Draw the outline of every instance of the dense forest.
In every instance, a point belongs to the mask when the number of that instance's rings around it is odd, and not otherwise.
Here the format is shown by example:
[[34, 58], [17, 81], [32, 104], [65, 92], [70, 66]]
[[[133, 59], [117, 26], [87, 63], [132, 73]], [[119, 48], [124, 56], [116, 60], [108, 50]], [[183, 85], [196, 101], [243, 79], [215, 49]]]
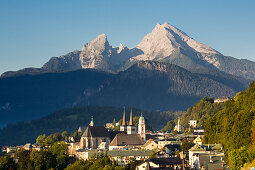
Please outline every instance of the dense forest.
[[[40, 119], [34, 120], [27, 122], [12, 124], [7, 125], [7, 127], [0, 130], [0, 143], [3, 145], [17, 145], [24, 144], [30, 142], [32, 143], [35, 142], [37, 136], [44, 134], [48, 135], [53, 133], [67, 131], [72, 133], [78, 130], [79, 126], [87, 126], [91, 120], [91, 116], [93, 116], [95, 125], [100, 126], [104, 125], [107, 123], [112, 123], [115, 118], [116, 123], [122, 118], [123, 114], [123, 108], [101, 107], [90, 106], [88, 107], [79, 107], [64, 109], [60, 110]], [[146, 120], [147, 128], [151, 127], [155, 130], [160, 129], [169, 121], [175, 119], [182, 112], [169, 112], [150, 111], [133, 108], [134, 123], [138, 122], [138, 116], [142, 113]], [[130, 107], [126, 111], [126, 120], [129, 121]]]
[[189, 120], [196, 120], [198, 121], [197, 124], [198, 127], [204, 124], [207, 119], [215, 114], [223, 108], [224, 104], [225, 103], [214, 103], [214, 99], [212, 98], [204, 97], [203, 99], [199, 101], [195, 104], [189, 108], [187, 110], [182, 116], [181, 121], [185, 128], [188, 128], [189, 126]]
[[246, 163], [248, 163], [255, 158], [255, 82], [253, 82], [247, 90], [243, 92], [238, 93], [235, 98], [225, 103], [223, 109], [212, 116], [206, 121], [205, 126], [205, 132], [204, 143], [223, 143], [225, 152], [227, 160], [233, 169], [238, 169]]

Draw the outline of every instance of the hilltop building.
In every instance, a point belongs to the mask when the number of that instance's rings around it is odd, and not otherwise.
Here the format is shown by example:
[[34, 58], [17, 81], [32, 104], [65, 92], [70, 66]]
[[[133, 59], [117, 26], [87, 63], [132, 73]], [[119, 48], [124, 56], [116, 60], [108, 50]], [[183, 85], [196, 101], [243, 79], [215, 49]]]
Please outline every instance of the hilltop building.
[[218, 98], [214, 100], [214, 103], [223, 103], [231, 99], [229, 98], [231, 97], [220, 97], [222, 98]]
[[189, 126], [195, 128], [197, 124], [197, 120], [190, 120], [189, 122]]

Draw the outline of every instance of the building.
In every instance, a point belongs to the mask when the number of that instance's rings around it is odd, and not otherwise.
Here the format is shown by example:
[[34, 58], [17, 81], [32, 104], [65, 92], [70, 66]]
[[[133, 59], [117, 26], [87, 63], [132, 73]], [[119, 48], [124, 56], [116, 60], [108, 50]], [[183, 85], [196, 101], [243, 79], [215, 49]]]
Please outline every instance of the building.
[[127, 128], [125, 114], [125, 108], [124, 106], [123, 118], [122, 123], [120, 127], [120, 131], [127, 131]]
[[177, 144], [181, 145], [182, 143], [182, 142], [176, 139], [165, 139], [163, 140], [159, 140], [158, 142], [159, 148], [162, 148], [166, 146], [164, 145], [173, 144]]
[[136, 134], [137, 132], [136, 133], [136, 128], [133, 123], [132, 113], [132, 109], [131, 107], [130, 118], [129, 125], [127, 127], [127, 134]]
[[111, 150], [117, 150], [127, 148], [125, 149], [129, 148], [133, 148], [140, 147], [145, 143], [144, 141], [139, 134], [124, 134], [120, 133], [118, 134], [117, 134], [111, 142], [109, 148]]
[[195, 144], [202, 145], [202, 140], [200, 136], [199, 136], [192, 142]]
[[92, 117], [90, 124], [85, 131], [81, 138], [80, 143], [80, 148], [83, 149], [97, 149], [102, 142], [105, 142], [106, 149], [107, 149], [110, 143], [110, 135], [107, 129], [103, 126], [94, 126], [93, 118]]
[[182, 169], [180, 168], [184, 165], [183, 164], [182, 160], [178, 157], [170, 157], [168, 158], [152, 158], [145, 161], [137, 165], [136, 170], [141, 170], [154, 169]]
[[141, 137], [145, 142], [146, 140], [146, 129], [145, 120], [143, 116], [142, 117], [142, 113], [139, 119], [138, 130], [138, 135], [139, 133]]
[[190, 119], [189, 124], [190, 127], [194, 127], [195, 128], [197, 124], [197, 120], [191, 120]]
[[229, 98], [231, 97], [220, 97], [222, 98], [218, 98], [214, 100], [214, 103], [223, 103], [231, 99]]
[[180, 122], [180, 118], [178, 116], [178, 124], [175, 126], [174, 131], [176, 131], [180, 133], [184, 132], [184, 126], [182, 126]]
[[106, 151], [88, 150], [78, 150], [77, 153], [77, 158], [79, 159], [86, 160], [95, 156], [97, 156], [102, 154], [106, 154], [112, 159], [110, 160], [114, 160], [118, 162], [118, 164], [123, 166], [127, 164], [132, 160], [143, 161], [149, 158], [150, 153], [151, 155], [151, 150], [112, 150]]
[[198, 136], [202, 138], [204, 135], [204, 130], [205, 130], [203, 126], [199, 126], [201, 127], [194, 128], [194, 136], [197, 137], [198, 137]]
[[222, 151], [222, 145], [220, 144], [214, 144], [200, 145], [196, 144], [196, 145], [192, 147], [189, 151], [189, 163], [191, 167], [191, 168], [200, 169], [203, 165], [203, 167], [208, 166], [200, 159], [202, 154], [207, 157], [213, 156], [211, 157], [223, 157], [220, 159], [224, 159], [224, 153]]
[[24, 145], [23, 148], [25, 150], [32, 150], [33, 147], [32, 147], [31, 143], [28, 143]]
[[150, 150], [158, 149], [159, 147], [157, 143], [152, 139], [149, 139], [142, 147], [143, 149]]

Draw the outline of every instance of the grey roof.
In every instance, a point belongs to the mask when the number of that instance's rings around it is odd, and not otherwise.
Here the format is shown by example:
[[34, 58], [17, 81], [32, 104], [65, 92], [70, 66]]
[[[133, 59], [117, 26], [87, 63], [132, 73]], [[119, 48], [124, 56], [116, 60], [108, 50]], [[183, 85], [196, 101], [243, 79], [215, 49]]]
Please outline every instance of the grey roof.
[[107, 129], [103, 126], [88, 126], [86, 130], [82, 136], [83, 137], [110, 137], [110, 135]]
[[[211, 155], [211, 156], [208, 154], [199, 154], [199, 163], [201, 168], [202, 166], [207, 169], [210, 167], [208, 166], [213, 167], [221, 167], [222, 169], [222, 160], [224, 164], [224, 159], [223, 157], [225, 156]], [[210, 156], [212, 161], [211, 163], [210, 161]], [[223, 158], [223, 160], [220, 159]]]
[[116, 150], [104, 151], [100, 151], [102, 152], [95, 150], [87, 150], [87, 151], [83, 149], [79, 149], [81, 150], [77, 150], [77, 152], [88, 152], [88, 157], [92, 157], [95, 156], [103, 154], [101, 153], [107, 154], [107, 155], [112, 157], [121, 156], [149, 156], [151, 152], [151, 150]]
[[171, 157], [167, 158], [153, 158], [149, 159], [149, 161], [162, 166], [171, 165], [178, 165], [182, 164], [182, 160], [178, 157]]
[[145, 143], [139, 134], [127, 134], [119, 133], [121, 134], [117, 134], [110, 144], [110, 146], [121, 146], [134, 145], [132, 146], [139, 145], [143, 145]]

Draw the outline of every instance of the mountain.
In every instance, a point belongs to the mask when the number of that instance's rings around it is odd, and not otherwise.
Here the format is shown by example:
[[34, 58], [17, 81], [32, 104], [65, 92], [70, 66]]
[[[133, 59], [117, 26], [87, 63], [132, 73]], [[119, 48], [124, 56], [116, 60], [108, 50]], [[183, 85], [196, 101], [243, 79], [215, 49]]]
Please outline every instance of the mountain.
[[[33, 143], [39, 135], [45, 134], [47, 135], [52, 134], [57, 132], [61, 133], [65, 131], [72, 133], [77, 130], [79, 126], [87, 126], [91, 119], [92, 115], [94, 120], [95, 125], [100, 126], [113, 122], [113, 118], [118, 122], [122, 118], [123, 114], [123, 108], [105, 107], [100, 107], [90, 106], [88, 107], [78, 107], [63, 109], [57, 111], [41, 118], [26, 122], [11, 124], [7, 125], [4, 129], [0, 129], [0, 145], [20, 145], [29, 142]], [[153, 111], [143, 110], [132, 108], [133, 116], [140, 116], [142, 112], [147, 122], [145, 123], [147, 124], [155, 129], [161, 129], [167, 122], [167, 121], [175, 119], [179, 113]], [[126, 108], [127, 119], [130, 112], [130, 108]]]
[[12, 122], [32, 120], [32, 119], [39, 118], [61, 108], [71, 107], [74, 100], [83, 93], [85, 88], [98, 88], [104, 80], [109, 78], [113, 75], [95, 70], [88, 69], [86, 70], [78, 70], [69, 72], [59, 73], [46, 73], [38, 75], [29, 75], [13, 77], [0, 78], [0, 117], [1, 115], [0, 124], [2, 126]]
[[[84, 94], [74, 103], [77, 105], [85, 105], [88, 103], [92, 105], [107, 106], [133, 106], [139, 108], [144, 108], [154, 110], [184, 110], [205, 96], [215, 97], [226, 96], [233, 96], [242, 89], [246, 89], [249, 82], [230, 75], [224, 79], [224, 76], [209, 78], [213, 76], [209, 74], [203, 74], [193, 73], [178, 66], [171, 64], [153, 61], [139, 61], [127, 70], [119, 73], [111, 79], [109, 79], [102, 84], [99, 89], [91, 91], [87, 91], [89, 95]], [[235, 85], [231, 83], [235, 81]]]
[[118, 48], [110, 45], [105, 34], [100, 35], [90, 42], [84, 45], [80, 51], [76, 50], [60, 57], [52, 57], [48, 62], [44, 64], [42, 68], [29, 68], [20, 70], [16, 72], [7, 72], [2, 74], [2, 77], [6, 77], [25, 74], [39, 74], [47, 72], [60, 72], [91, 68], [104, 71], [115, 73], [126, 70], [137, 62], [140, 61], [156, 61], [174, 64], [189, 70], [202, 69], [215, 69], [230, 74], [248, 79], [255, 79], [255, 62], [243, 59], [237, 59], [229, 56], [225, 56], [211, 47], [196, 41], [185, 33], [177, 28], [167, 23], [162, 24], [157, 24], [150, 34], [145, 36], [137, 46], [131, 49], [124, 47], [121, 43]]
[[124, 106], [135, 107], [143, 109], [160, 110], [185, 110], [190, 106], [205, 96], [213, 97], [226, 96], [233, 96], [238, 92], [248, 88], [249, 81], [216, 70], [212, 71], [204, 70], [195, 72], [191, 72], [181, 67], [167, 63], [152, 61], [140, 61], [129, 68], [116, 74], [103, 72], [91, 69], [83, 69], [74, 71], [55, 73], [45, 73], [37, 75], [29, 75], [0, 78], [0, 115], [1, 117], [0, 124], [4, 125], [11, 122], [24, 121], [39, 118], [49, 113], [62, 108], [77, 106], [87, 106], [91, 105], [98, 106], [113, 106], [120, 107]]

